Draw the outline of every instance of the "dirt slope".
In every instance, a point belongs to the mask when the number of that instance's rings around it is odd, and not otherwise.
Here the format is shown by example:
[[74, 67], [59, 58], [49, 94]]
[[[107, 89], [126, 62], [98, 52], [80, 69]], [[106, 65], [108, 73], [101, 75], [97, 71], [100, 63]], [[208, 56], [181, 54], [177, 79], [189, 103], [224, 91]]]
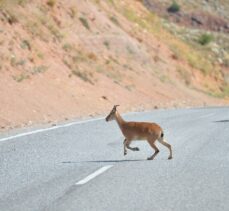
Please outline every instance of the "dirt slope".
[[[228, 103], [227, 99], [222, 99], [211, 97], [212, 93], [220, 92], [225, 81], [220, 71], [207, 74], [191, 65], [183, 58], [178, 58], [168, 44], [168, 40], [179, 45], [183, 49], [189, 49], [186, 44], [169, 35], [163, 28], [159, 27], [159, 33], [154, 33], [148, 18], [152, 16], [140, 1], [98, 1], [65, 0], [59, 1], [52, 0], [34, 1], [18, 1], [8, 3], [2, 2], [0, 14], [0, 126], [2, 130], [40, 123], [46, 123], [81, 117], [98, 115], [107, 113], [113, 104], [121, 104], [121, 111], [139, 110], [166, 107], [176, 107], [212, 105], [224, 105]], [[154, 24], [158, 24], [156, 15], [153, 19]], [[167, 36], [167, 41], [159, 35]]]

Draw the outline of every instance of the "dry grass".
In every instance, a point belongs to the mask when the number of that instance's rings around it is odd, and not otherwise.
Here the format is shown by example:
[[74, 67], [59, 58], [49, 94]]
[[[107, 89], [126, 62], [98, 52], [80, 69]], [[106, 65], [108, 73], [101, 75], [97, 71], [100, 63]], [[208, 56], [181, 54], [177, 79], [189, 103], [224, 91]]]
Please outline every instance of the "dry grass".
[[94, 83], [92, 79], [93, 78], [93, 74], [89, 72], [76, 70], [72, 70], [72, 74], [78, 77], [84, 81], [89, 83], [93, 85], [94, 85]]
[[47, 5], [53, 8], [56, 4], [56, 0], [48, 0], [46, 3]]
[[17, 82], [21, 82], [25, 80], [30, 78], [28, 74], [22, 73], [21, 74], [16, 76], [12, 76], [15, 81]]
[[191, 82], [191, 74], [186, 70], [184, 70], [184, 68], [180, 66], [177, 66], [177, 71], [181, 78], [185, 83], [187, 86], [190, 86]]
[[0, 8], [6, 8], [17, 5], [24, 6], [27, 2], [28, 4], [28, 0], [0, 0]]

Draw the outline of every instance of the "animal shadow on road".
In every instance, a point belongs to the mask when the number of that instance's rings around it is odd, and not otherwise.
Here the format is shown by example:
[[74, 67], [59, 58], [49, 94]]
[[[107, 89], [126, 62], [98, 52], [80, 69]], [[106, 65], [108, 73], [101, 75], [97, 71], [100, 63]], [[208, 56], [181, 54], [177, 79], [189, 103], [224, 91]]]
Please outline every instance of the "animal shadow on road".
[[143, 160], [134, 159], [136, 160], [101, 160], [89, 161], [85, 161], [83, 162], [96, 163], [108, 163], [112, 162], [116, 163], [127, 162], [133, 162], [144, 161], [146, 160], [141, 159]]
[[147, 161], [143, 159], [139, 160], [141, 159], [136, 159], [134, 160], [99, 160], [83, 161], [77, 161], [79, 162], [75, 161], [64, 161], [61, 163], [65, 164], [78, 163], [115, 163], [128, 162], [132, 162]]
[[229, 123], [229, 120], [219, 120], [217, 121], [213, 121], [216, 123]]

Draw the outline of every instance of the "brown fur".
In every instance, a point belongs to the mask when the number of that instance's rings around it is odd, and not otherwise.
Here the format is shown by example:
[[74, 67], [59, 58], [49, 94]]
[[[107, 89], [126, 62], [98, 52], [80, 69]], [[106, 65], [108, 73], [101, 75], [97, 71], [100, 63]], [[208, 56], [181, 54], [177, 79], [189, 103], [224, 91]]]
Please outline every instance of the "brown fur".
[[149, 144], [155, 151], [155, 153], [147, 159], [152, 161], [159, 152], [158, 148], [156, 147], [155, 142], [157, 140], [163, 145], [168, 148], [170, 153], [168, 159], [172, 159], [172, 152], [171, 145], [166, 142], [165, 142], [162, 129], [159, 125], [155, 123], [143, 122], [126, 122], [120, 115], [116, 109], [118, 105], [115, 105], [108, 116], [106, 117], [106, 121], [116, 120], [125, 138], [124, 143], [123, 141], [124, 147], [124, 155], [128, 154], [127, 153], [127, 149], [129, 149], [133, 151], [139, 151], [139, 148], [135, 147], [133, 148], [129, 146], [132, 141], [137, 140], [146, 140]]

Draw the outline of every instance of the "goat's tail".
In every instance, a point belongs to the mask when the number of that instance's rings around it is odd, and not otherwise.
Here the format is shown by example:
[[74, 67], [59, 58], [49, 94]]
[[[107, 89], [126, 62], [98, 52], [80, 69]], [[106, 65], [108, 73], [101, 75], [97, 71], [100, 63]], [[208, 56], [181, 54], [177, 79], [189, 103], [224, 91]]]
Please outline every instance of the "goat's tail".
[[164, 136], [164, 132], [162, 130], [161, 133], [160, 138], [163, 138]]

